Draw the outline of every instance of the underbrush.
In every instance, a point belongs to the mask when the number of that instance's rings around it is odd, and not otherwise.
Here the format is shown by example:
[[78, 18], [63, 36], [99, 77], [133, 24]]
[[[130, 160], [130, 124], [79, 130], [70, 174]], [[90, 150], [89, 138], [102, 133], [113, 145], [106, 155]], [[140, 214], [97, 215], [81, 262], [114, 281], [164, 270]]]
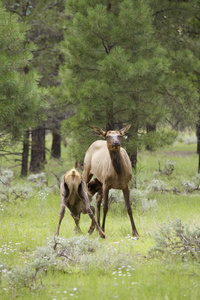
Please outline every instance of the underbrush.
[[[59, 182], [65, 171], [63, 166], [57, 169], [52, 167], [57, 162], [51, 162], [52, 166], [47, 167], [45, 173], [31, 175], [23, 180], [16, 177], [9, 168], [1, 169], [0, 180], [0, 215], [1, 219], [0, 238], [0, 298], [5, 299], [17, 298], [22, 299], [102, 299], [132, 299], [134, 294], [134, 299], [198, 299], [200, 292], [199, 276], [200, 226], [199, 214], [200, 206], [199, 195], [200, 179], [194, 167], [197, 163], [197, 157], [193, 155], [182, 157], [173, 153], [183, 151], [178, 144], [178, 148], [171, 149], [172, 154], [166, 158], [163, 152], [151, 154], [144, 152], [139, 155], [137, 178], [137, 190], [132, 183], [130, 197], [132, 205], [134, 221], [141, 238], [137, 239], [131, 235], [131, 226], [121, 191], [111, 190], [110, 195], [109, 209], [106, 220], [106, 240], [100, 239], [97, 230], [91, 236], [87, 234], [91, 221], [88, 215], [81, 215], [80, 225], [83, 235], [74, 234], [74, 221], [67, 210], [60, 229], [60, 237], [53, 237], [57, 226], [60, 207]], [[194, 145], [187, 145], [187, 152], [190, 148]], [[95, 196], [92, 204], [95, 206]]]

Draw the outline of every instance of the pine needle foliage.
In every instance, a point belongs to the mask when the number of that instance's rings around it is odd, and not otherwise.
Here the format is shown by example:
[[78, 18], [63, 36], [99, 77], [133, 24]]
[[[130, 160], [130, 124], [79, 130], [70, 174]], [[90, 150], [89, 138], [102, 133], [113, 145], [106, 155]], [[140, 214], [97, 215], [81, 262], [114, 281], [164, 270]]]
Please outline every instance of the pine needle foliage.
[[153, 11], [154, 21], [155, 33], [161, 44], [167, 50], [167, 55], [171, 63], [171, 69], [172, 71], [166, 83], [166, 88], [164, 92], [165, 96], [165, 100], [169, 107], [170, 114], [167, 117], [176, 129], [179, 129], [181, 125], [185, 126], [197, 122], [199, 109], [199, 70], [200, 66], [199, 55], [199, 30], [200, 26], [199, 17], [199, 1], [194, 0], [190, 1], [181, 1], [177, 0], [173, 1], [166, 0], [162, 1], [157, 1], [151, 0], [151, 7]]
[[[129, 134], [129, 140], [133, 140], [137, 144], [139, 130], [143, 130], [147, 121], [153, 123], [157, 122], [163, 118], [164, 108], [161, 91], [165, 82], [165, 77], [169, 69], [169, 63], [165, 51], [154, 38], [154, 30], [152, 24], [152, 13], [147, 2], [125, 0], [117, 1], [95, 1], [91, 0], [79, 1], [69, 0], [66, 5], [66, 10], [71, 16], [66, 22], [66, 33], [63, 48], [66, 64], [60, 73], [63, 81], [63, 87], [62, 91], [67, 103], [72, 104], [74, 113], [64, 124], [63, 132], [72, 133], [77, 139], [82, 148], [75, 144], [73, 146], [76, 150], [77, 156], [87, 148], [89, 143], [94, 139], [92, 135], [88, 134], [89, 130], [93, 125], [100, 126], [107, 130], [120, 127], [125, 124], [133, 123]], [[128, 149], [130, 153], [133, 148], [131, 143]]]
[[36, 114], [37, 116], [42, 105], [40, 92], [37, 84], [39, 77], [36, 73], [31, 71], [26, 74], [24, 70], [29, 65], [32, 58], [32, 51], [36, 48], [32, 43], [25, 45], [25, 40], [27, 32], [29, 29], [25, 23], [20, 23], [17, 16], [7, 13], [0, 3], [0, 59], [1, 63], [0, 68], [0, 109], [1, 113], [0, 124], [1, 136], [8, 134], [17, 139], [22, 134], [24, 129], [36, 124]]

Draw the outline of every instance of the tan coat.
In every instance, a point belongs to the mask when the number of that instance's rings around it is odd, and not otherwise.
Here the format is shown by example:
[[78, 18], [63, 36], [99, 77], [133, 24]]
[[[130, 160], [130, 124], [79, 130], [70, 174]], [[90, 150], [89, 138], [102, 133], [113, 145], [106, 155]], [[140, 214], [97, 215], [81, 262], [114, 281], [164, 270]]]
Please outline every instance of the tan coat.
[[89, 182], [94, 175], [100, 186], [96, 200], [97, 202], [97, 222], [100, 227], [100, 211], [102, 199], [104, 199], [103, 216], [102, 228], [105, 232], [105, 225], [106, 215], [108, 211], [108, 198], [109, 190], [113, 188], [116, 189], [121, 189], [123, 192], [128, 214], [130, 218], [132, 228], [132, 232], [134, 236], [139, 236], [133, 218], [131, 205], [129, 197], [130, 196], [129, 183], [132, 177], [132, 169], [130, 160], [127, 153], [121, 146], [122, 136], [129, 130], [131, 126], [129, 125], [118, 131], [104, 131], [98, 127], [94, 127], [94, 131], [99, 135], [106, 139], [106, 141], [96, 141], [90, 146], [85, 155], [84, 163], [83, 178], [86, 183], [88, 183], [88, 188], [90, 184]]
[[[92, 223], [90, 228], [88, 232], [91, 234], [94, 230], [95, 226], [97, 228], [101, 237], [105, 239], [105, 235], [97, 223], [94, 216], [95, 212], [95, 208], [89, 204], [92, 199], [91, 195], [88, 190], [86, 184], [81, 175], [76, 169], [72, 169], [65, 174], [61, 183], [60, 188], [60, 210], [59, 221], [55, 235], [58, 235], [61, 223], [64, 216], [66, 207], [69, 209], [74, 220], [76, 225], [75, 230], [81, 232], [79, 225], [80, 217], [81, 213], [85, 214], [87, 213], [90, 217], [92, 219]], [[92, 188], [95, 189], [95, 186]]]

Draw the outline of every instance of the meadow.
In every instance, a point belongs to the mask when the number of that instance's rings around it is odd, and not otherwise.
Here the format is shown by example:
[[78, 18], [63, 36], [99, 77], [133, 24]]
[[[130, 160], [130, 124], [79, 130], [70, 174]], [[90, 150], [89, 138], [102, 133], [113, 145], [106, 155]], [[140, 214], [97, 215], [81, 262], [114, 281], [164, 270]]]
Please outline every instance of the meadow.
[[[136, 178], [137, 184], [137, 190], [131, 184], [131, 197], [134, 219], [138, 231], [140, 235], [139, 239], [132, 237], [130, 222], [126, 211], [121, 192], [112, 191], [105, 229], [107, 239], [101, 240], [96, 229], [90, 237], [87, 233], [91, 222], [87, 215], [82, 215], [80, 225], [83, 234], [75, 234], [74, 229], [75, 224], [68, 210], [61, 224], [60, 236], [55, 238], [54, 234], [58, 221], [60, 196], [59, 198], [58, 178], [73, 166], [63, 149], [62, 162], [49, 159], [45, 169], [45, 174], [29, 176], [26, 180], [19, 177], [19, 166], [13, 167], [13, 163], [1, 160], [1, 182], [6, 179], [8, 184], [1, 185], [0, 219], [1, 217], [0, 236], [0, 299], [50, 299], [54, 300], [67, 299], [134, 299], [139, 300], [148, 299], [199, 299], [200, 291], [200, 198], [199, 194], [200, 178], [197, 174], [198, 157], [196, 153], [196, 143], [178, 142], [173, 146], [152, 153], [145, 151], [139, 152]], [[95, 207], [95, 198], [93, 202]]]

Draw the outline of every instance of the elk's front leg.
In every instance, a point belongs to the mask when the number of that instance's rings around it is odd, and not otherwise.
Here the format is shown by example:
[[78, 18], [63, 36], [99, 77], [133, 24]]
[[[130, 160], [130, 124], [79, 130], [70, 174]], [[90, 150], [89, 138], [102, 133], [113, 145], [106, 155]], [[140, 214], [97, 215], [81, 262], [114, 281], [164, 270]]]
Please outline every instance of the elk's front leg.
[[103, 187], [103, 197], [104, 201], [103, 210], [103, 220], [102, 225], [102, 229], [105, 233], [105, 223], [106, 217], [108, 210], [108, 197], [109, 189], [107, 187]]
[[96, 199], [97, 213], [97, 222], [100, 227], [100, 214], [102, 199], [102, 189], [100, 189], [97, 194]]
[[123, 191], [124, 196], [127, 210], [131, 223], [132, 228], [132, 232], [133, 236], [134, 236], [138, 237], [139, 235], [136, 228], [133, 218], [131, 205], [130, 202], [130, 191], [128, 185]]

